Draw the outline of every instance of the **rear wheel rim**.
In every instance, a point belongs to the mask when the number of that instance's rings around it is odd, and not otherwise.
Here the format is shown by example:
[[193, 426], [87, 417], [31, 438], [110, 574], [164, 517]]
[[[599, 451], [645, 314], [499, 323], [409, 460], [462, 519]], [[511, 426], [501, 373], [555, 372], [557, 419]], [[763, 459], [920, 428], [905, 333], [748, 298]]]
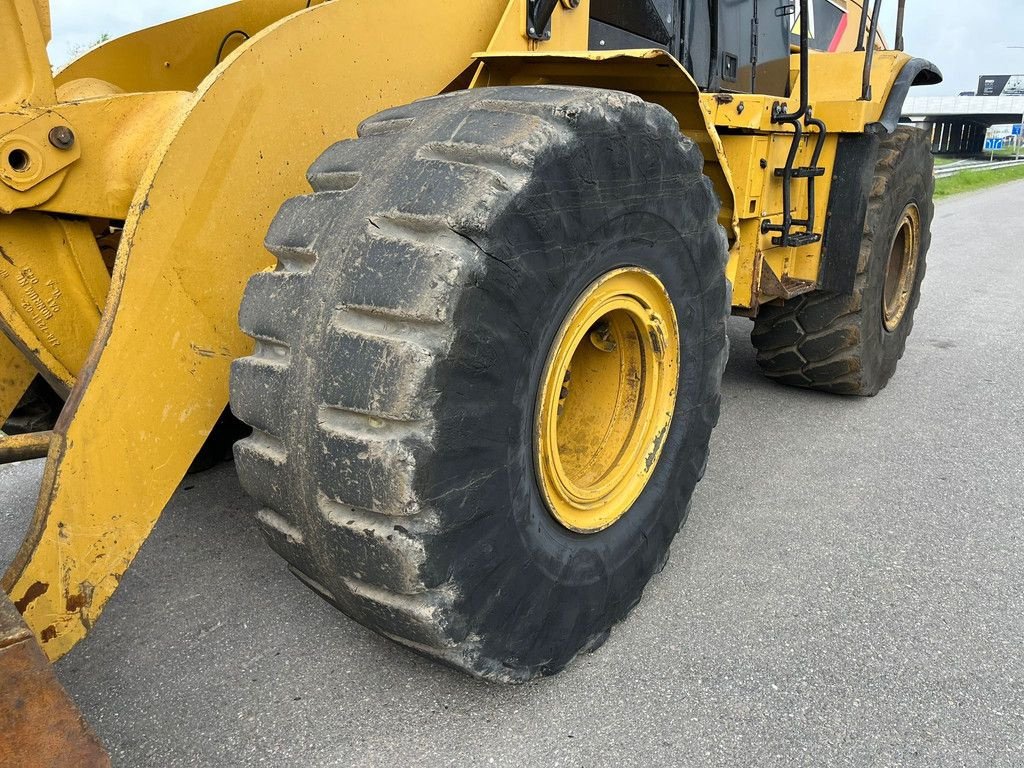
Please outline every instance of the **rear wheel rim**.
[[541, 493], [550, 512], [564, 527], [579, 533], [595, 533], [613, 525], [632, 507], [654, 472], [673, 418], [679, 375], [679, 332], [674, 308], [665, 287], [651, 272], [638, 268], [623, 268], [607, 273], [586, 289], [567, 315], [551, 348], [538, 396], [535, 432], [535, 459]]
[[904, 211], [894, 237], [886, 267], [882, 306], [883, 321], [887, 331], [893, 332], [899, 327], [907, 313], [915, 286], [920, 254], [920, 213], [916, 204], [911, 203]]

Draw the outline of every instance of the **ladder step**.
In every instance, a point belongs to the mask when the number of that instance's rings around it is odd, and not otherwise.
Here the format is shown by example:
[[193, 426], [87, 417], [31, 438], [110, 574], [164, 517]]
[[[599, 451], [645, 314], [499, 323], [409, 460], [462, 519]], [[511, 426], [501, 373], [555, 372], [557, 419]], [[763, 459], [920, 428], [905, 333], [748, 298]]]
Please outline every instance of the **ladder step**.
[[821, 240], [821, 234], [810, 232], [802, 232], [798, 233], [792, 233], [785, 237], [776, 237], [772, 238], [772, 245], [788, 247], [800, 247], [816, 243]]
[[[821, 167], [796, 167], [792, 169], [791, 178], [814, 178], [824, 176], [826, 169]], [[774, 173], [778, 177], [786, 177], [786, 168], [777, 168]]]

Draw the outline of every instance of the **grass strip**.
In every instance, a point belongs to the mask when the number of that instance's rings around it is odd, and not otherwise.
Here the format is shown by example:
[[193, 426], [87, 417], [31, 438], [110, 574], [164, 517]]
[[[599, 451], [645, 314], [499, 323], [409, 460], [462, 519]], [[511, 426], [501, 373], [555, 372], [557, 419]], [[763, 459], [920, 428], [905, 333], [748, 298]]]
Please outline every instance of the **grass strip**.
[[961, 172], [954, 175], [936, 180], [935, 198], [943, 198], [971, 191], [979, 190], [1018, 180], [1024, 180], [1024, 165], [992, 170]]

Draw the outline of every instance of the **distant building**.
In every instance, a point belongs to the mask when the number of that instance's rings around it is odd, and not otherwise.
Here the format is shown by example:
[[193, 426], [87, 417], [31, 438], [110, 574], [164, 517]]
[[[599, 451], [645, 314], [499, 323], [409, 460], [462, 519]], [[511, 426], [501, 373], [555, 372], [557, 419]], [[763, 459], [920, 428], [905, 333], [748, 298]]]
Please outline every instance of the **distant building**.
[[1006, 96], [1024, 96], [1024, 75], [985, 75], [980, 77], [977, 95], [989, 97]]
[[966, 92], [954, 97], [912, 96], [905, 103], [903, 114], [905, 119], [930, 131], [932, 135], [933, 152], [940, 154], [969, 155], [981, 153], [987, 136], [998, 126], [1007, 126], [1024, 122], [1024, 75], [984, 75], [979, 78], [978, 93]]

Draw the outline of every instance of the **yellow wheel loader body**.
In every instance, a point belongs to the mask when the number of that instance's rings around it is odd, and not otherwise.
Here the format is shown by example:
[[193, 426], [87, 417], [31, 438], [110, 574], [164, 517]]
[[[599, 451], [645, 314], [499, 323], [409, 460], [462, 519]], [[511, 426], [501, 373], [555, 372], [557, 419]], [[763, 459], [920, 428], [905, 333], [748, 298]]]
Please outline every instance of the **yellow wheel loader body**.
[[[52, 434], [19, 440], [0, 436], [0, 462], [47, 453], [46, 468], [31, 530], [1, 583], [52, 661], [66, 653], [88, 633], [228, 402], [228, 366], [253, 348], [236, 323], [240, 297], [249, 277], [274, 265], [262, 239], [282, 202], [306, 190], [305, 170], [327, 145], [355, 134], [359, 121], [383, 109], [458, 88], [546, 83], [625, 90], [668, 109], [700, 147], [722, 206], [721, 221], [729, 233], [734, 312], [753, 315], [761, 304], [813, 290], [823, 272], [822, 242], [778, 245], [767, 228], [784, 214], [783, 186], [773, 169], [789, 165], [834, 168], [840, 135], [860, 135], [880, 123], [911, 57], [870, 44], [869, 90], [861, 86], [867, 51], [854, 51], [860, 8], [853, 2], [835, 52], [810, 54], [810, 104], [829, 129], [816, 158], [814, 130], [794, 144], [792, 129], [774, 118], [798, 110], [801, 60], [796, 52], [788, 62], [788, 93], [703, 92], [681, 63], [663, 49], [589, 50], [590, 1], [563, 2], [553, 11], [547, 40], [530, 34], [528, 0], [467, 0], [463, 2], [247, 0], [143, 31], [97, 48], [52, 77], [45, 50], [50, 24], [46, 0], [0, 0], [0, 160], [0, 422], [7, 418], [37, 373], [67, 402]], [[802, 184], [794, 187], [790, 207], [827, 221], [832, 173], [820, 179], [813, 203]]]

